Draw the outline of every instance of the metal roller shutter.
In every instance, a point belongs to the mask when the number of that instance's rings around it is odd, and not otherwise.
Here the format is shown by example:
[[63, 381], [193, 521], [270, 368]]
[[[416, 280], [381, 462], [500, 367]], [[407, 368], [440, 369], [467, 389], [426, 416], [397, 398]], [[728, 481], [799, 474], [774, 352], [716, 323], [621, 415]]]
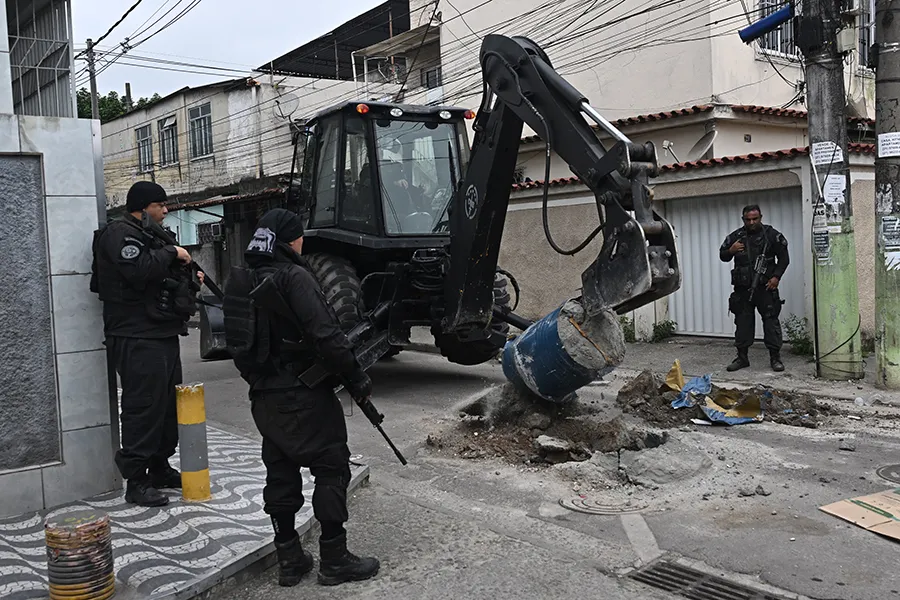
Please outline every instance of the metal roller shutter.
[[[801, 187], [756, 192], [670, 200], [666, 200], [666, 214], [675, 230], [683, 275], [683, 287], [670, 297], [670, 318], [677, 322], [677, 331], [683, 334], [732, 337], [734, 332], [733, 315], [728, 312], [727, 301], [732, 289], [730, 285], [730, 270], [732, 264], [719, 261], [718, 248], [728, 233], [741, 226], [741, 209], [748, 204], [759, 204], [763, 213], [763, 222], [781, 231], [788, 238], [791, 262], [785, 277], [780, 286], [781, 296], [786, 301], [782, 308], [781, 320], [792, 314], [805, 316], [803, 265], [803, 236]], [[757, 313], [756, 337], [762, 340], [762, 323]]]

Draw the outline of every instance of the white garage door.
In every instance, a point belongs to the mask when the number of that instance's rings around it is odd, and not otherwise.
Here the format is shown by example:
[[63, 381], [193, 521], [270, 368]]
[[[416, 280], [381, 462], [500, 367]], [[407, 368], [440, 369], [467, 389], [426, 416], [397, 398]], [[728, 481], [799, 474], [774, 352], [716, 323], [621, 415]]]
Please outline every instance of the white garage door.
[[[763, 211], [763, 222], [781, 231], [788, 239], [791, 262], [780, 286], [781, 297], [786, 301], [782, 308], [781, 321], [791, 314], [803, 317], [805, 313], [802, 267], [803, 255], [802, 194], [798, 187], [776, 190], [719, 196], [666, 200], [666, 215], [675, 230], [683, 275], [683, 287], [670, 297], [670, 318], [677, 322], [677, 331], [684, 334], [732, 337], [734, 332], [733, 315], [728, 312], [727, 302], [732, 289], [730, 285], [730, 271], [733, 264], [720, 262], [718, 249], [727, 234], [741, 226], [741, 210], [745, 205], [758, 204]], [[757, 313], [756, 337], [762, 339], [762, 323]]]

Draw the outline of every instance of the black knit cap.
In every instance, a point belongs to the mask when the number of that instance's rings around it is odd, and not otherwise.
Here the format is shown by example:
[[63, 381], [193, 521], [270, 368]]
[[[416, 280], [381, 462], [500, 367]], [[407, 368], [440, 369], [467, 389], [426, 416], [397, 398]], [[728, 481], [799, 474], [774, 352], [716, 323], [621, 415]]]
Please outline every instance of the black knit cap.
[[139, 181], [132, 185], [127, 194], [126, 207], [128, 212], [135, 212], [142, 211], [153, 202], [165, 203], [167, 198], [165, 190], [159, 185], [153, 182], [147, 181]]
[[288, 244], [303, 236], [304, 230], [302, 222], [300, 218], [296, 213], [280, 208], [269, 210], [260, 220], [257, 227], [268, 229], [274, 233], [277, 240]]

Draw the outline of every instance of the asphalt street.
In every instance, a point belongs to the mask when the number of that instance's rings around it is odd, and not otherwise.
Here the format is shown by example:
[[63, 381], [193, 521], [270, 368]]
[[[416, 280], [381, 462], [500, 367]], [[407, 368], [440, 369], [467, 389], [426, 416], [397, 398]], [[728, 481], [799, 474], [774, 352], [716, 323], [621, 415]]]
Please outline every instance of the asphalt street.
[[[766, 585], [807, 598], [861, 600], [900, 597], [900, 577], [896, 576], [900, 545], [817, 510], [820, 505], [892, 487], [873, 473], [879, 465], [900, 461], [897, 429], [882, 423], [877, 415], [862, 414], [863, 421], [835, 421], [815, 430], [763, 424], [724, 428], [692, 427], [676, 434], [710, 456], [711, 467], [698, 478], [655, 494], [651, 508], [638, 515], [588, 515], [564, 509], [558, 501], [573, 496], [572, 482], [550, 472], [492, 461], [436, 455], [424, 446], [427, 436], [456, 417], [452, 407], [490, 385], [505, 382], [497, 363], [466, 368], [450, 364], [437, 354], [405, 352], [372, 368], [375, 404], [386, 416], [384, 428], [411, 463], [402, 467], [378, 434], [357, 409], [348, 419], [352, 451], [371, 467], [371, 483], [353, 496], [348, 527], [352, 550], [381, 558], [382, 572], [373, 580], [330, 588], [317, 587], [312, 577], [297, 588], [278, 588], [274, 570], [220, 596], [224, 600], [299, 598], [539, 598], [558, 597], [650, 599], [675, 597], [621, 576], [660, 557], [692, 560], [714, 574], [755, 586]], [[182, 343], [185, 380], [204, 382], [209, 424], [258, 440], [246, 397], [246, 386], [229, 361], [203, 362], [199, 358], [196, 334]], [[765, 485], [768, 495], [741, 496], [738, 487]], [[838, 450], [845, 438], [853, 439], [854, 452]], [[614, 380], [603, 397], [609, 398], [617, 384]], [[353, 403], [343, 394], [347, 415]]]

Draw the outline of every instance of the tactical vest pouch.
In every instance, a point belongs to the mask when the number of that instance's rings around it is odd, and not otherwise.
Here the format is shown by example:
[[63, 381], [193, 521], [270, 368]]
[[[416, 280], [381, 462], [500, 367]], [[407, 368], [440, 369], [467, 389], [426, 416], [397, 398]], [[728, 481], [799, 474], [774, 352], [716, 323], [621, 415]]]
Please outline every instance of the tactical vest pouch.
[[269, 357], [270, 344], [268, 319], [263, 311], [259, 311], [249, 298], [249, 293], [256, 286], [254, 270], [234, 265], [231, 270], [224, 294], [223, 306], [226, 346], [230, 354], [237, 364], [249, 362], [258, 365], [264, 364]]
[[100, 293], [100, 288], [98, 272], [98, 266], [97, 255], [99, 248], [99, 241], [101, 236], [105, 229], [105, 225], [93, 232], [92, 247], [92, 263], [91, 267], [90, 290], [93, 293], [100, 295], [100, 300], [106, 300], [105, 295]]
[[731, 285], [735, 287], [749, 287], [752, 283], [752, 269], [748, 266], [740, 266], [732, 269], [731, 274]]

